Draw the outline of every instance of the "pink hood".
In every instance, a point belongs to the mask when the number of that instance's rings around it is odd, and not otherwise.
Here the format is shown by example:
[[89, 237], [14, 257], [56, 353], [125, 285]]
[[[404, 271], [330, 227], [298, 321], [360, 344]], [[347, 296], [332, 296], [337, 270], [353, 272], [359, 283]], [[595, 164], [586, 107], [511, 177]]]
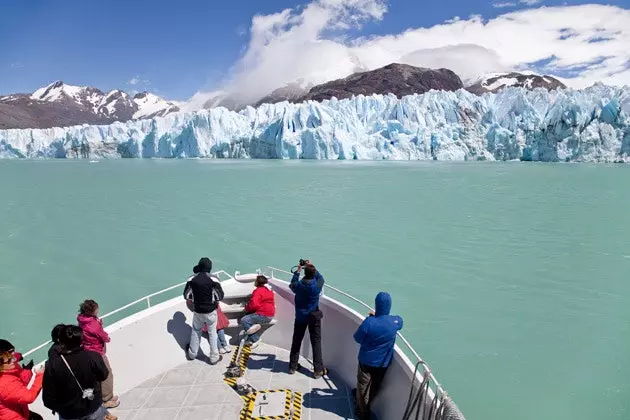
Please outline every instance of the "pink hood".
[[77, 319], [79, 327], [83, 330], [83, 348], [88, 351], [96, 352], [101, 354], [105, 354], [105, 343], [110, 342], [110, 337], [104, 330], [101, 321], [97, 318], [93, 316], [78, 315]]

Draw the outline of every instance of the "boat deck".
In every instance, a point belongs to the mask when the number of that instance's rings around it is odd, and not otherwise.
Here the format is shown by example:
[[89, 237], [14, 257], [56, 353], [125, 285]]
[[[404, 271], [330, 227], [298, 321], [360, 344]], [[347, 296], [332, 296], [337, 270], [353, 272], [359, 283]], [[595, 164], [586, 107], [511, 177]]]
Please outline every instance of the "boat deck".
[[[120, 396], [121, 402], [119, 407], [111, 411], [121, 420], [201, 420], [238, 419], [245, 402], [224, 380], [224, 374], [234, 353], [223, 355], [223, 360], [213, 367], [202, 360], [186, 361], [176, 368], [159, 375]], [[354, 419], [349, 387], [331, 372], [325, 377], [317, 379], [312, 378], [312, 364], [301, 357], [300, 365], [305, 367], [292, 375], [288, 374], [289, 351], [261, 343], [249, 356], [245, 377], [248, 383], [258, 391], [288, 389], [303, 394], [301, 416], [292, 419], [313, 420], [340, 419]]]

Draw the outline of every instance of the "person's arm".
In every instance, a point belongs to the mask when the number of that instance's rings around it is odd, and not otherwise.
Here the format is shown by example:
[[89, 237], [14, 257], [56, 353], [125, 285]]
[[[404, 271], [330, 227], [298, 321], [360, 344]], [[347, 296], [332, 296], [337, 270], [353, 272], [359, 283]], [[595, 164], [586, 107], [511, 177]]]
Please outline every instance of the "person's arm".
[[187, 281], [183, 294], [184, 299], [187, 300], [191, 300], [192, 296], [191, 283], [191, 281]]
[[92, 372], [95, 376], [95, 380], [98, 382], [102, 382], [106, 380], [109, 375], [109, 372], [102, 356], [98, 353], [93, 352], [92, 367]]
[[100, 341], [104, 343], [109, 343], [111, 340], [108, 334], [104, 329], [102, 325], [102, 321], [100, 320], [96, 320], [97, 325], [95, 329], [96, 334]]
[[217, 300], [219, 301], [223, 300], [225, 295], [221, 285], [219, 281], [214, 281], [214, 286]]
[[368, 331], [367, 319], [362, 322], [362, 323], [354, 334], [353, 338], [357, 343], [361, 344], [363, 341]]
[[300, 273], [301, 267], [298, 267], [298, 269], [293, 275], [289, 286], [291, 290], [295, 293], [297, 289], [297, 287], [300, 277]]
[[3, 403], [8, 403], [18, 405], [27, 405], [33, 403], [37, 398], [42, 388], [43, 378], [43, 373], [37, 373], [33, 386], [29, 389], [22, 383], [7, 390], [7, 392], [2, 395], [2, 399]]
[[261, 294], [257, 288], [253, 293], [250, 300], [249, 301], [244, 310], [248, 313], [254, 313], [260, 308], [261, 302]]
[[318, 271], [316, 271], [314, 279], [315, 285], [319, 293], [322, 290], [325, 282], [324, 278]]

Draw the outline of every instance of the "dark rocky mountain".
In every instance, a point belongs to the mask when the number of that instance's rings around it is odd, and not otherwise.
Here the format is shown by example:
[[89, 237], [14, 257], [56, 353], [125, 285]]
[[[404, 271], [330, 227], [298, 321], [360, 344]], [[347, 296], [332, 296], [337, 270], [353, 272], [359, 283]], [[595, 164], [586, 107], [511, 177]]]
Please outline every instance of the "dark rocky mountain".
[[70, 85], [57, 81], [30, 94], [14, 94], [0, 97], [0, 129], [25, 128], [45, 128], [87, 124], [108, 124], [118, 121], [127, 121], [133, 119], [142, 119], [163, 116], [179, 111], [177, 104], [165, 100], [151, 93], [145, 92], [139, 93], [133, 97], [120, 90], [115, 90], [105, 93], [93, 87], [80, 87]]
[[421, 68], [403, 64], [394, 63], [375, 70], [356, 73], [342, 79], [332, 81], [312, 87], [309, 91], [300, 95], [296, 94], [296, 89], [281, 88], [259, 101], [257, 105], [264, 103], [274, 103], [286, 100], [293, 102], [300, 102], [308, 100], [320, 101], [334, 97], [338, 99], [343, 99], [358, 95], [387, 94], [391, 93], [399, 97], [414, 94], [421, 94], [433, 89], [437, 90], [454, 91], [464, 87], [462, 81], [453, 71], [446, 69], [435, 69]]
[[552, 76], [531, 74], [524, 74], [515, 72], [489, 75], [476, 83], [466, 88], [470, 92], [478, 95], [489, 92], [496, 93], [507, 87], [522, 87], [527, 89], [544, 88], [548, 90], [563, 89], [567, 88], [564, 84]]

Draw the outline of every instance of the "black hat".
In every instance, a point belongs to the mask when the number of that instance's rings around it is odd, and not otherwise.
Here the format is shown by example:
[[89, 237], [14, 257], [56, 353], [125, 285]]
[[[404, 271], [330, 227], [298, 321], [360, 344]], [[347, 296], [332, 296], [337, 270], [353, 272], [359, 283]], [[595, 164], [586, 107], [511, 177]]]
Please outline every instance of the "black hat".
[[4, 339], [0, 339], [0, 352], [4, 352], [13, 351], [15, 350], [15, 347], [8, 341]]
[[193, 273], [198, 273], [203, 272], [210, 273], [212, 269], [212, 262], [209, 258], [205, 257], [200, 259], [198, 265], [196, 265], [193, 269]]

